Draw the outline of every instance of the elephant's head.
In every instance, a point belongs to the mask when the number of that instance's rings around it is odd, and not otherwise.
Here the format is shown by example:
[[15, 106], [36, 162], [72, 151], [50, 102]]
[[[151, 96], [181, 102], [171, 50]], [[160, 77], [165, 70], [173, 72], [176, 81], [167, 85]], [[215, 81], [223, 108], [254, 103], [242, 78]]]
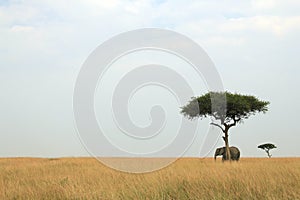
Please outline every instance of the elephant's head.
[[222, 148], [217, 148], [215, 152], [214, 158], [216, 161], [216, 157], [220, 155], [223, 155], [225, 152], [225, 147], [220, 147]]

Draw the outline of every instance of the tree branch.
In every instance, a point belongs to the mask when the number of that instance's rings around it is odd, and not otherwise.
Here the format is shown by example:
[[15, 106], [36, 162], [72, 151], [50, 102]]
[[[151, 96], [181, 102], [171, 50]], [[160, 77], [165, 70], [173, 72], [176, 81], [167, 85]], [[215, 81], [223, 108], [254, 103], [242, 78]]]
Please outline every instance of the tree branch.
[[[233, 118], [232, 118], [234, 122], [231, 124], [227, 124], [229, 125], [225, 124], [228, 126], [228, 129], [236, 125], [237, 123], [238, 122], [242, 119], [240, 117], [236, 119], [234, 115]], [[226, 127], [226, 126], [225, 125], [225, 127]]]
[[224, 132], [225, 131], [221, 125], [211, 122], [210, 124], [218, 127]]
[[239, 122], [241, 119], [239, 116], [236, 120], [234, 116], [234, 121], [237, 122]]
[[225, 124], [227, 125], [227, 129], [228, 129], [236, 125], [236, 121], [234, 121], [234, 122], [230, 124]]

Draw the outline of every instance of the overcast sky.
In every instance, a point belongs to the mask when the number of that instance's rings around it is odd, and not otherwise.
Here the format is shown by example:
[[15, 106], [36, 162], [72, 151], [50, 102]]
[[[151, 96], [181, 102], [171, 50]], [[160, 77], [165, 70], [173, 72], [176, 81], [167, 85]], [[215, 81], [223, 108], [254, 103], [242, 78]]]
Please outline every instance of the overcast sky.
[[[141, 28], [152, 27], [169, 29], [185, 35], [197, 42], [207, 53], [214, 63], [222, 79], [224, 87], [228, 91], [254, 95], [261, 99], [271, 101], [267, 114], [261, 114], [251, 117], [242, 124], [230, 130], [230, 144], [240, 147], [243, 157], [265, 156], [264, 152], [257, 149], [257, 145], [270, 141], [279, 147], [272, 152], [273, 156], [300, 156], [299, 144], [300, 138], [299, 118], [300, 108], [300, 96], [298, 87], [300, 83], [300, 55], [300, 2], [296, 0], [232, 1], [181, 1], [145, 0], [137, 1], [109, 0], [105, 1], [89, 0], [65, 1], [12, 1], [0, 0], [0, 156], [39, 156], [46, 157], [69, 156], [84, 156], [89, 155], [77, 135], [73, 117], [72, 102], [74, 85], [81, 66], [92, 51], [103, 42], [120, 33]], [[198, 138], [187, 152], [187, 156], [198, 156], [201, 138]], [[223, 146], [223, 141], [219, 140], [217, 146]]]

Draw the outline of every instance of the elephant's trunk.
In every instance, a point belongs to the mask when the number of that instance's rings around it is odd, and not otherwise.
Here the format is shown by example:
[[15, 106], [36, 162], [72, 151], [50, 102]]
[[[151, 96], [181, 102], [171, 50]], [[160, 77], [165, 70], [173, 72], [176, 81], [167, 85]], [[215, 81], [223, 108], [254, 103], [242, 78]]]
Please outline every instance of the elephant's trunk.
[[215, 162], [216, 160], [217, 155], [215, 153], [214, 158]]

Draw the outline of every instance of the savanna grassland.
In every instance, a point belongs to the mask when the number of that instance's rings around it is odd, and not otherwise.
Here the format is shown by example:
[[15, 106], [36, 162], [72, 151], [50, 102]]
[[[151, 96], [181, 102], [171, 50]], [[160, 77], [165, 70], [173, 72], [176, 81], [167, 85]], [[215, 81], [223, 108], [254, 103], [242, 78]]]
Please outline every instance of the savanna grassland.
[[212, 158], [201, 159], [193, 158], [183, 158], [178, 160], [164, 169], [150, 173], [140, 174], [133, 174], [116, 171], [105, 166], [95, 159], [91, 158], [69, 158], [51, 159], [29, 158], [2, 158], [0, 161], [0, 199], [119, 199], [212, 199], [300, 199], [300, 158], [242, 158], [239, 162], [223, 163], [218, 159], [215, 163]]

